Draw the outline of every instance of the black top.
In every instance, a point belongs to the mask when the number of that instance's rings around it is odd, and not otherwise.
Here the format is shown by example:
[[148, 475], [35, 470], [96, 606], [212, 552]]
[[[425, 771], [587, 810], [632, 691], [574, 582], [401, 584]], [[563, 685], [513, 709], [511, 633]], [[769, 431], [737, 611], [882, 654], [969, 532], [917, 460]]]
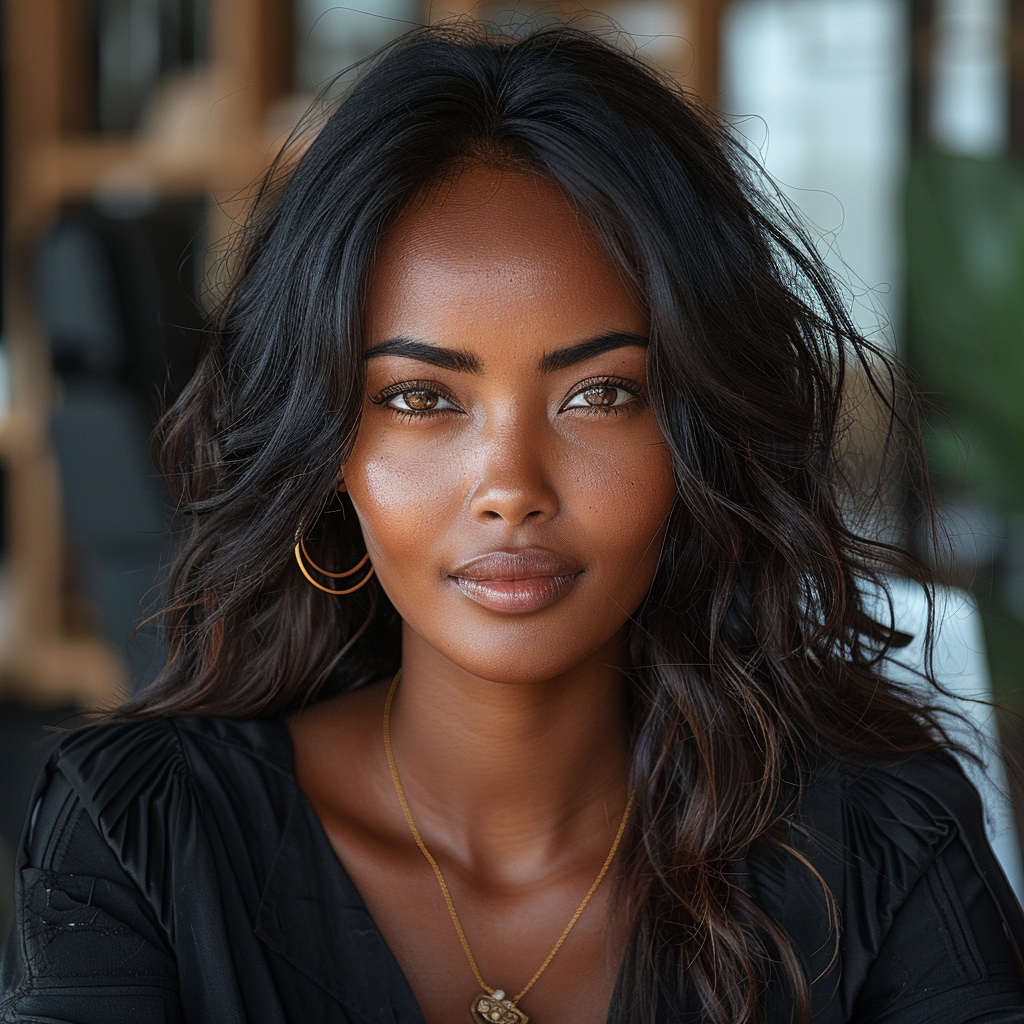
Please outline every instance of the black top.
[[[290, 734], [280, 721], [239, 722], [207, 718], [92, 727], [65, 738], [41, 777], [18, 860], [16, 929], [0, 963], [0, 1021], [88, 1024], [366, 1024], [422, 1024], [422, 1016], [408, 984], [295, 780]], [[805, 866], [789, 853], [750, 854], [742, 882], [791, 936], [813, 979], [814, 1024], [1020, 1024], [1024, 1019], [1024, 917], [985, 840], [976, 792], [949, 759], [929, 756], [893, 765], [835, 764], [809, 786], [787, 841], [812, 863], [834, 894], [842, 921], [838, 960], [829, 968], [833, 945], [819, 885]], [[694, 1020], [684, 997], [662, 999], [661, 1022]], [[789, 1020], [784, 1000], [769, 994], [768, 1020]]]

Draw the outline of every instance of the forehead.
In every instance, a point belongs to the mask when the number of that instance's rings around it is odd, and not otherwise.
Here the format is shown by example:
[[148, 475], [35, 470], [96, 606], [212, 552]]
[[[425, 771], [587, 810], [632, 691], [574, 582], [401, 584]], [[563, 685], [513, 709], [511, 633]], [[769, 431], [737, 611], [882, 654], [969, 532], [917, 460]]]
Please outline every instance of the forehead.
[[479, 167], [464, 171], [421, 195], [396, 221], [383, 237], [369, 282], [367, 314], [368, 345], [391, 336], [412, 334], [440, 344], [451, 336], [501, 333], [526, 333], [541, 340], [573, 339], [612, 330], [646, 331], [644, 314], [602, 247], [591, 226], [553, 183], [534, 175]]

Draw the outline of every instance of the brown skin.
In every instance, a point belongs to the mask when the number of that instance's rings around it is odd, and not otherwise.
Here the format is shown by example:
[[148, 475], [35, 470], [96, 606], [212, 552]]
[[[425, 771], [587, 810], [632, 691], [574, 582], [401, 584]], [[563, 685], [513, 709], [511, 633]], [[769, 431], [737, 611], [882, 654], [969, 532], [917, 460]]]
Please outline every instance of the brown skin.
[[[403, 618], [403, 676], [391, 715], [394, 753], [414, 817], [426, 844], [440, 864], [484, 979], [514, 996], [539, 967], [601, 868], [626, 804], [625, 643], [628, 621], [650, 587], [675, 490], [667, 448], [645, 395], [647, 349], [627, 343], [554, 370], [540, 367], [543, 356], [613, 332], [645, 337], [647, 318], [586, 224], [555, 186], [531, 175], [475, 167], [423, 197], [399, 218], [382, 242], [368, 292], [366, 350], [393, 339], [408, 339], [472, 356], [475, 370], [446, 368], [393, 352], [367, 358], [367, 397], [355, 446], [342, 470], [378, 579]], [[430, 868], [414, 844], [396, 798], [383, 749], [381, 727], [387, 679], [360, 691], [316, 706], [290, 719], [299, 783], [412, 986], [428, 1024], [469, 1020], [468, 1007], [479, 992]], [[605, 882], [522, 1007], [535, 1023], [605, 1021], [625, 937], [624, 921], [611, 919], [612, 885]], [[451, 578], [469, 559], [526, 548], [558, 556], [572, 569], [565, 594], [536, 610], [494, 610], [475, 601]]]

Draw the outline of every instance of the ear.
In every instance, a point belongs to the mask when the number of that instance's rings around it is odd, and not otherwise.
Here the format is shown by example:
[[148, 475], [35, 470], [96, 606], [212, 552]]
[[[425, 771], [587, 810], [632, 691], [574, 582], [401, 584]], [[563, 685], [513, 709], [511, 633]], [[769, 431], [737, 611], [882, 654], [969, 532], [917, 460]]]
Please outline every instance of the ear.
[[335, 480], [337, 492], [347, 492], [347, 487], [344, 481], [343, 471], [340, 467]]

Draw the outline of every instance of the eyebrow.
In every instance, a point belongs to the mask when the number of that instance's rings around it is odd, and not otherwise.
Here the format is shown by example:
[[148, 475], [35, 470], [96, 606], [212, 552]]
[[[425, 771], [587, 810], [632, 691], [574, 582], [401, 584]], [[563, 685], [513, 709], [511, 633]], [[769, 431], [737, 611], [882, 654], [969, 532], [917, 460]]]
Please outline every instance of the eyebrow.
[[[387, 355], [394, 355], [412, 359], [457, 372], [478, 373], [482, 370], [481, 361], [474, 354], [461, 350], [438, 346], [407, 338], [391, 338], [364, 351], [364, 360]], [[649, 338], [626, 332], [612, 332], [543, 355], [538, 366], [543, 374], [566, 368], [593, 357], [623, 347], [649, 347]]]
[[371, 347], [364, 352], [364, 360], [386, 355], [396, 355], [435, 365], [441, 368], [459, 372], [479, 373], [482, 367], [479, 359], [472, 354], [461, 350], [445, 348], [406, 338], [392, 338]]
[[623, 332], [613, 332], [564, 348], [547, 353], [541, 358], [540, 371], [545, 373], [563, 369], [603, 353], [624, 347], [649, 347], [649, 339], [639, 335]]

